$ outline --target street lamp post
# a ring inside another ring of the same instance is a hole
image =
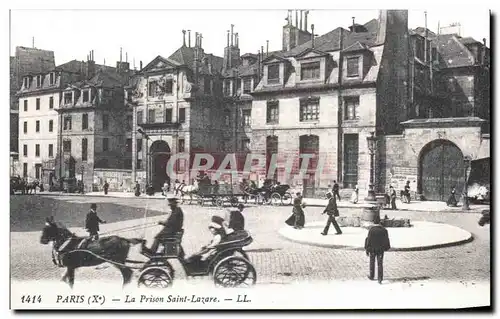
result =
[[[468,178],[467,174],[469,166],[470,168],[471,159],[469,156],[465,156],[463,160],[464,162],[464,185],[463,202],[462,209],[465,211],[471,210],[470,209],[468,201],[468,188],[467,186]]]
[[[377,200],[376,199],[374,188],[374,155],[377,141],[375,135],[374,137],[374,132],[370,132],[370,136],[367,137],[368,151],[369,149],[370,159],[370,175],[369,188],[367,196],[365,199],[365,201],[373,202]]]

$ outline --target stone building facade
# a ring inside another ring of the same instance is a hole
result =
[[[166,166],[171,156],[177,153],[187,153],[191,154],[208,152],[214,154],[233,150],[227,141],[232,131],[227,127],[229,114],[225,114],[222,105],[222,83],[220,77],[223,58],[204,52],[202,44],[202,34],[195,33],[195,43],[192,47],[190,32],[187,39],[184,31],[183,45],[167,58],[159,56],[149,63],[135,75],[128,90],[129,104],[134,110],[132,135],[131,133],[132,153],[138,155],[132,157],[133,167],[132,179],[137,178],[136,172],[145,171],[146,179],[157,191],[170,179],[166,172]],[[175,168],[183,180],[189,181],[189,161],[180,160]],[[137,133],[137,129],[141,129],[150,138]]]
[[[61,150],[58,155],[58,175],[69,181],[83,180],[86,192],[91,190],[95,186],[101,186],[105,182],[93,172],[97,169],[130,169],[130,161],[127,161],[127,144],[126,136],[131,130],[131,121],[127,121],[133,113],[125,105],[125,87],[129,80],[131,73],[127,62],[117,62],[117,68],[96,65],[91,54],[89,59],[86,63],[81,62],[81,68],[86,70],[85,74],[81,80],[69,83],[62,89],[60,104],[58,111],[60,120],[59,135]],[[117,189],[119,185],[112,184],[110,188]]]
[[[15,55],[10,57],[10,146],[12,166],[11,175],[19,175],[23,172],[18,171],[19,149],[19,103],[17,93],[21,88],[23,83],[24,76],[47,72],[54,69],[55,66],[54,55],[53,51],[43,50],[34,48],[16,47]]]

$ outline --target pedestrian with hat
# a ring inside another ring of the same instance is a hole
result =
[[[292,226],[296,229],[301,229],[304,227],[305,223],[305,216],[303,208],[305,208],[305,204],[302,201],[302,195],[299,191],[296,195],[297,197],[294,199],[293,206],[292,214],[285,222],[287,225]]]
[[[99,231],[99,224],[102,223],[106,223],[106,221],[100,219],[96,211],[98,206],[94,203],[92,203],[91,206],[89,213],[86,216],[85,228],[89,234],[92,240],[93,239],[97,240],[99,237],[98,233]]]
[[[325,209],[322,214],[326,214],[330,217],[328,217],[326,225],[322,233],[321,231],[321,235],[327,236],[329,229],[331,223],[334,227],[336,231],[336,235],[338,235],[342,234],[342,232],[338,224],[334,218],[339,216],[339,213],[336,201],[336,197],[329,192],[326,195],[328,199],[328,203]]]
[[[167,220],[165,222],[161,221],[157,224],[164,226],[164,228],[156,235],[153,243],[150,249],[144,246],[144,242],[142,248],[143,252],[147,253],[154,256],[157,252],[160,244],[162,244],[166,239],[170,238],[183,230],[183,213],[182,209],[178,205],[178,198],[172,195],[167,196],[168,204],[170,206],[171,212]],[[185,254],[181,250],[181,255]]]

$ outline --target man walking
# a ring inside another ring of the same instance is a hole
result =
[[[106,195],[108,194],[109,185],[107,181],[106,180],[103,186],[105,196]]]
[[[406,203],[410,203],[411,196],[410,193],[411,189],[410,185],[410,181],[407,181],[405,187],[404,186],[404,191],[405,195]]]
[[[325,236],[328,234],[330,223],[334,226],[337,235],[343,234],[338,224],[335,219],[335,217],[339,216],[339,212],[337,206],[335,197],[334,196],[333,198],[331,193],[327,193],[328,203],[328,204],[323,213],[323,214],[327,213],[329,217],[328,218],[326,225],[322,233],[321,234]]]
[[[106,221],[100,219],[97,214],[96,209],[96,205],[97,204],[93,203],[89,212],[86,216],[85,228],[86,228],[91,238],[97,240],[99,237],[98,233],[99,229],[99,224],[102,223],[106,223]]]
[[[374,220],[375,225],[371,227],[365,240],[365,247],[366,255],[370,257],[369,269],[369,273],[368,277],[370,280],[374,280],[375,266],[375,259],[377,260],[378,280],[379,284],[381,284],[383,279],[383,262],[384,252],[390,249],[390,242],[387,230],[380,224],[380,217],[376,216]]]
[[[340,202],[341,198],[339,192],[339,186],[335,179],[334,181],[333,190],[333,196],[336,200],[337,197]]]

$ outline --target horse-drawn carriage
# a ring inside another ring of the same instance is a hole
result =
[[[290,186],[286,184],[282,184],[274,183],[270,180],[265,180],[263,187],[258,188],[254,185],[251,185],[245,189],[245,197],[244,195],[245,202],[248,202],[248,199],[255,199],[255,203],[260,205],[264,204],[283,205],[292,205],[292,194],[289,192]]]
[[[207,276],[212,276],[215,285],[225,287],[234,287],[255,285],[256,279],[256,272],[254,267],[250,262],[247,254],[243,251],[243,247],[249,245],[253,240],[249,233],[245,231],[237,231],[228,235],[216,248],[216,253],[211,256],[205,261],[194,260],[186,259],[181,244],[183,232],[178,233],[177,235],[167,239],[163,243],[165,248],[163,252],[157,255],[149,256],[149,261],[145,263],[139,276],[138,285],[150,288],[156,287],[163,288],[169,287],[173,281],[175,272],[169,261],[171,259],[177,259],[180,263],[189,277]]]
[[[166,288],[171,286],[175,276],[175,272],[170,262],[171,259],[178,259],[188,277],[211,276],[216,286],[227,287],[242,287],[254,285],[256,281],[256,271],[243,248],[252,243],[253,239],[247,231],[236,231],[226,236],[220,244],[215,247],[216,251],[204,261],[186,258],[181,244],[184,231],[163,240],[163,251],[152,255],[142,252],[144,256],[148,258],[146,262],[127,259],[130,246],[145,242],[141,239],[129,239],[116,236],[104,237],[94,241],[81,237],[77,237],[62,225],[55,223],[53,219],[48,218],[40,241],[43,245],[54,241],[52,255],[53,263],[68,270],[62,279],[73,286],[76,268],[83,267],[96,266],[107,262],[113,265],[121,271],[124,285],[131,282],[133,269],[139,270],[138,283],[139,287],[158,288]],[[72,248],[63,253],[58,252],[59,247],[65,242],[69,242]]]

